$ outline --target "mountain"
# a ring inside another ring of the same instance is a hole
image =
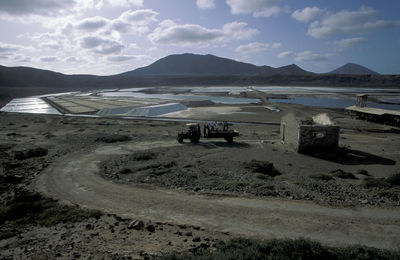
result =
[[[223,58],[208,54],[209,55],[187,54],[170,55],[160,59],[146,67],[139,68],[133,71],[127,72],[122,74],[138,76],[161,75],[206,75],[256,75],[274,71],[274,68],[267,66],[257,66],[252,64],[240,62],[231,59]]]
[[[314,73],[307,71],[306,71],[302,69],[298,66],[295,64],[290,64],[292,65],[283,66],[275,69],[275,74],[282,75],[309,75]]]
[[[328,74],[332,74],[349,75],[378,75],[380,74],[367,68],[358,64],[350,63],[348,63],[330,72],[328,72]]]

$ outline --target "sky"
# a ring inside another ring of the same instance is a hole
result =
[[[0,0],[0,64],[7,66],[26,66],[51,70],[67,74],[85,74],[108,75],[125,72],[147,65],[167,55],[185,53],[210,54],[259,65],[278,67],[294,63],[307,70],[319,73],[330,71],[349,62],[360,64],[382,74],[400,74],[400,0],[337,0],[333,1],[311,0]]]

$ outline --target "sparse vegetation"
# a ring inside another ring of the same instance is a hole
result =
[[[152,152],[140,152],[134,155],[134,160],[140,161],[144,161],[153,159],[157,157],[157,154],[156,154]]]
[[[28,159],[34,157],[39,157],[44,156],[48,154],[48,150],[46,148],[38,147],[36,148],[34,148],[23,151],[16,151],[14,156],[15,156],[16,159],[21,160]]]
[[[337,177],[343,179],[357,179],[357,178],[354,174],[349,172],[345,172],[345,171],[341,169],[337,169],[332,171],[329,173],[335,177]]]
[[[372,259],[396,259],[400,257],[400,252],[361,246],[337,247],[329,247],[313,241],[302,239],[293,240],[287,239],[278,240],[278,239],[264,241],[260,240],[246,239],[239,238],[230,240],[225,242],[221,241],[217,243],[215,251],[198,249],[190,253],[173,253],[159,257],[158,259],[178,260],[179,259],[217,259],[221,260],[228,259],[312,259],[347,259],[351,260]]]
[[[45,198],[38,194],[25,191],[21,194],[11,201],[5,206],[0,206],[0,225],[6,221],[10,221],[17,225],[30,224],[35,224],[43,226],[51,226],[60,223],[70,223],[82,221],[89,218],[98,218],[103,214],[99,211],[82,209],[76,206],[60,205],[57,201]]]
[[[396,173],[398,174],[395,174],[387,178],[385,181],[390,184],[394,186],[399,186],[400,184],[400,173]]]
[[[368,177],[363,180],[362,185],[366,188],[376,187],[377,188],[383,188],[390,187],[390,184],[387,182],[382,178],[376,178]]]
[[[249,162],[245,162],[244,165],[245,168],[248,169],[252,170],[252,172],[259,173],[272,177],[275,177],[283,174],[278,170],[276,169],[272,163],[266,161],[262,161],[252,160]]]
[[[309,178],[321,180],[323,181],[327,181],[335,179],[331,176],[327,174],[313,174],[309,176],[311,177]]]
[[[133,139],[129,136],[125,135],[114,134],[116,135],[107,135],[96,138],[95,141],[98,142],[110,143],[121,142],[131,141]]]
[[[370,176],[370,174],[368,173],[369,172],[363,169],[358,169],[360,170],[357,170],[356,174],[367,176]]]

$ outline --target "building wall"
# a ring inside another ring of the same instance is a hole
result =
[[[298,152],[311,152],[319,150],[327,150],[337,148],[339,143],[339,127],[335,126],[329,126],[303,125],[299,127],[299,139]]]
[[[281,140],[286,146],[295,151],[304,153],[317,151],[320,150],[327,150],[337,148],[339,143],[339,132],[340,128],[337,126],[331,126],[300,124],[304,122],[300,119],[295,117],[292,113],[283,117],[281,121],[280,131],[281,133]]]
[[[298,147],[299,135],[299,126],[297,121],[295,117],[291,114],[288,115],[282,118],[281,123],[281,127],[280,131],[281,135],[281,140],[284,144],[292,149],[297,151]]]

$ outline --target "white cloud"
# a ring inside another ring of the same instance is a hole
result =
[[[103,17],[97,16],[95,17],[93,17],[87,18],[79,22],[76,26],[76,28],[87,31],[94,31],[104,27],[109,23],[109,20]]]
[[[98,36],[86,36],[88,37],[83,37],[80,44],[82,48],[89,49],[93,51],[94,53],[103,54],[112,54],[121,52],[125,47],[124,45],[117,41],[100,37]]]
[[[236,22],[236,21],[224,25],[222,29],[222,30],[224,34],[227,39],[242,40],[250,39],[251,38],[259,33],[260,32],[256,29],[247,28],[248,23],[242,22]]]
[[[344,10],[336,13],[330,13],[324,16],[321,21],[316,21],[310,24],[308,30],[308,34],[313,37],[318,38],[322,38],[329,37],[337,35],[346,34],[362,34],[380,30],[383,29],[396,26],[400,26],[400,21],[398,20],[394,21],[380,20],[378,11],[377,11],[370,7],[366,7],[362,6],[359,10],[355,11]]]
[[[4,43],[0,43],[0,53],[13,53],[19,50],[20,48],[21,50],[21,46],[17,45]]]
[[[140,35],[148,32],[149,30],[148,26],[149,24],[157,21],[157,17],[159,13],[149,9],[143,9],[141,10],[136,10],[134,11],[130,10],[123,13],[116,19],[112,20],[112,24],[111,29],[119,32],[126,33],[134,33]]]
[[[155,44],[164,44],[187,45],[191,45],[208,46],[210,43],[218,41],[225,41],[249,39],[260,32],[255,29],[247,28],[247,23],[239,22],[234,22],[226,24],[220,29],[209,29],[196,24],[187,24],[179,25],[170,20],[165,20],[159,24],[159,25],[152,33],[148,35],[149,40]]]
[[[49,41],[51,42],[44,42],[40,44],[39,45],[40,48],[51,49],[56,50],[61,48],[60,44],[54,41]]]
[[[133,6],[136,7],[142,7],[143,5],[143,0],[107,0],[108,4],[112,6],[127,7]]]
[[[322,14],[323,12],[323,10],[315,6],[313,7],[307,7],[302,10],[297,10],[293,12],[291,16],[295,19],[302,22],[308,22],[313,19]]]
[[[274,48],[278,48],[282,45],[279,43],[272,43],[274,44],[255,42],[253,42],[245,45],[241,45],[236,48],[235,51],[240,53],[247,54],[256,53],[260,53]]]
[[[360,45],[366,42],[366,39],[361,37],[357,37],[353,38],[348,38],[340,40],[334,42],[334,44],[337,48],[338,50],[342,50],[353,47],[354,46]]]
[[[38,59],[42,62],[56,62],[58,60],[57,57],[53,56],[43,56],[45,57],[41,57]]]
[[[255,17],[268,17],[280,13],[282,10],[279,4],[280,4],[281,0],[226,0],[226,3],[230,6],[232,14],[251,14]]]
[[[311,51],[302,51],[304,52],[296,53],[295,56],[296,56],[295,59],[296,62],[311,62],[324,61],[328,59],[327,55],[318,54],[314,53]]]
[[[202,9],[206,9],[215,8],[215,1],[213,0],[196,0],[196,4],[198,7],[198,8]]]
[[[282,52],[278,54],[278,58],[282,59],[287,58],[294,55],[294,52],[292,51],[285,51],[283,52]]]

